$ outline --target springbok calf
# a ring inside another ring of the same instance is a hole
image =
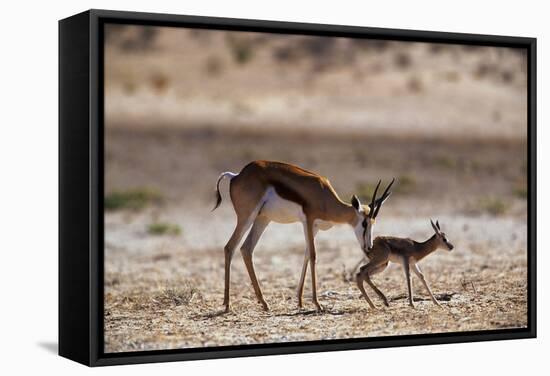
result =
[[[380,184],[380,180],[374,192],[370,205],[362,205],[357,197],[353,196],[351,206],[340,199],[327,178],[293,165],[270,161],[254,161],[245,166],[239,174],[225,172],[220,175],[216,185],[217,201],[213,211],[219,206],[222,200],[219,189],[220,181],[226,177],[230,178],[230,195],[237,218],[236,228],[225,246],[225,279],[224,300],[225,310],[229,311],[230,266],[234,251],[249,228],[251,229],[241,248],[241,253],[257,298],[265,310],[270,310],[264,298],[254,270],[253,251],[260,237],[270,222],[285,223],[302,222],[304,231],[306,246],[301,275],[297,292],[298,306],[302,307],[303,288],[309,261],[311,272],[312,294],[313,302],[318,310],[322,309],[317,297],[316,280],[316,253],[314,238],[319,230],[328,230],[335,224],[348,224],[352,226],[363,251],[372,248],[372,232],[376,217],[383,203],[392,194],[389,190],[394,180],[388,186],[380,198],[376,199],[376,194]]]
[[[389,306],[387,298],[373,283],[370,277],[385,270],[389,262],[399,263],[403,266],[407,283],[409,298],[409,304],[414,307],[410,268],[418,276],[427,290],[434,304],[440,306],[440,304],[434,296],[426,280],[417,263],[430,254],[440,248],[450,251],[455,247],[448,240],[446,234],[442,232],[438,221],[435,224],[430,220],[432,226],[435,232],[433,236],[424,242],[417,242],[408,238],[386,237],[377,237],[374,241],[373,248],[367,251],[368,263],[360,268],[360,270],[356,277],[357,284],[363,296],[367,301],[371,308],[375,309],[375,306],[366,293],[363,283],[365,280],[383,301],[386,306]]]

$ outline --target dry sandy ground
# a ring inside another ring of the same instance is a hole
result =
[[[405,297],[406,287],[402,272],[398,267],[392,267],[374,279],[391,301],[389,308],[371,311],[353,283],[347,281],[344,276],[360,257],[360,251],[352,241],[332,241],[323,233],[318,241],[318,268],[320,299],[327,311],[316,314],[306,289],[305,310],[297,310],[295,294],[304,248],[298,240],[280,243],[280,249],[273,240],[285,234],[285,229],[274,226],[261,242],[256,251],[257,272],[271,311],[265,314],[256,302],[248,276],[237,251],[233,266],[232,297],[233,313],[222,314],[223,282],[223,252],[221,247],[200,250],[188,249],[176,239],[164,239],[149,243],[146,251],[108,245],[105,284],[105,350],[109,352],[311,340],[526,327],[527,319],[525,228],[513,220],[491,220],[492,226],[483,231],[461,230],[466,224],[483,226],[487,222],[485,218],[474,221],[462,217],[447,221],[446,231],[459,241],[456,249],[450,254],[440,251],[423,262],[422,267],[436,295],[443,305],[441,309],[433,305],[416,279],[413,283],[419,300],[416,310],[409,307]],[[396,227],[409,228],[410,219],[384,218]],[[506,241],[485,235],[502,231],[510,235]],[[424,220],[424,239],[429,235],[429,224]],[[331,232],[351,232],[344,227]]]
[[[195,135],[181,132],[129,132],[119,129],[107,133],[107,192],[137,187],[151,187],[163,193],[165,202],[139,211],[125,210],[110,212],[106,215],[105,284],[105,350],[109,352],[262,343],[523,327],[527,325],[526,246],[526,202],[516,191],[525,173],[524,142],[494,141],[480,144],[448,142],[436,140],[369,139],[371,147],[363,148],[367,140],[309,139],[300,147],[283,136],[238,135],[211,133]],[[305,310],[298,310],[295,295],[304,249],[303,233],[299,225],[270,225],[255,250],[256,269],[271,312],[265,313],[259,308],[238,250],[234,257],[231,293],[233,312],[221,315],[223,295],[223,247],[232,232],[235,221],[225,184],[222,188],[224,200],[221,208],[211,213],[214,181],[221,170],[239,170],[248,158],[283,156],[329,177],[344,199],[379,178],[389,179],[393,175],[404,181],[382,210],[374,232],[379,235],[406,236],[425,241],[431,234],[429,217],[438,218],[456,249],[449,253],[440,250],[422,262],[423,271],[444,308],[434,307],[417,279],[413,280],[419,308],[411,309],[406,302],[406,286],[402,271],[396,264],[374,279],[389,298],[391,306],[384,309],[374,293],[367,290],[382,309],[371,311],[347,276],[362,254],[351,230],[343,226],[319,234],[317,238],[320,299],[327,311],[315,313],[309,297],[310,285],[306,280]],[[178,224],[182,231],[180,235],[150,235],[146,226],[156,221]]]

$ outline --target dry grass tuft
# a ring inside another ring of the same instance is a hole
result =
[[[416,77],[411,77],[407,82],[407,87],[410,91],[414,93],[418,93],[423,91],[425,87],[421,78],[414,76]]]
[[[215,77],[216,77],[220,76],[223,72],[223,62],[220,57],[216,56],[217,55],[212,55],[207,58],[204,65],[205,72],[206,72],[208,76]]]
[[[152,87],[157,93],[161,93],[166,91],[169,85],[170,81],[169,77],[165,74],[161,72],[156,72],[151,76],[150,81]]]
[[[409,69],[412,64],[413,63],[411,55],[405,52],[399,52],[394,55],[394,63],[397,68],[402,69]]]
[[[153,302],[159,305],[168,306],[179,306],[186,305],[192,302],[193,298],[200,296],[199,290],[193,285],[189,283],[185,283],[183,286],[173,287],[164,289],[152,297]]]

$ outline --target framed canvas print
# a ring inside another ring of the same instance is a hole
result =
[[[536,336],[535,134],[536,40],[529,38],[94,10],[59,21],[60,246],[59,251],[59,354],[90,366],[102,365],[524,338]]]

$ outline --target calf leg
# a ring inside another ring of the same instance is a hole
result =
[[[349,275],[351,280],[351,278],[363,263],[368,262],[368,260],[364,255],[355,265],[351,270]]]
[[[364,287],[364,281],[367,277],[368,275],[366,271],[367,270],[361,270],[356,276],[356,282],[358,287],[361,292],[362,295],[372,309],[376,309],[376,307],[372,301],[369,297]]]
[[[413,299],[413,293],[411,277],[410,272],[410,267],[409,260],[404,258],[403,261],[403,266],[407,283],[409,302],[410,306],[415,307]]]
[[[369,285],[383,301],[385,305],[389,307],[389,303],[387,298],[377,286],[376,287],[370,278],[370,277],[381,272],[387,268],[388,262],[386,262],[375,267],[370,270],[369,271],[366,276],[366,281]]]
[[[365,279],[369,285],[384,301],[385,304],[388,305],[387,299],[384,295],[373,283],[370,279],[370,276],[385,269],[387,265],[386,259],[373,259],[365,266],[361,267],[356,279],[358,287],[360,290],[363,296],[367,301],[371,308],[376,308],[368,296],[364,288],[364,283]]]
[[[441,305],[434,296],[426,280],[425,279],[424,275],[417,264],[415,263],[412,268],[415,273],[421,281],[427,290],[434,304],[438,305],[436,306],[441,306]]]

